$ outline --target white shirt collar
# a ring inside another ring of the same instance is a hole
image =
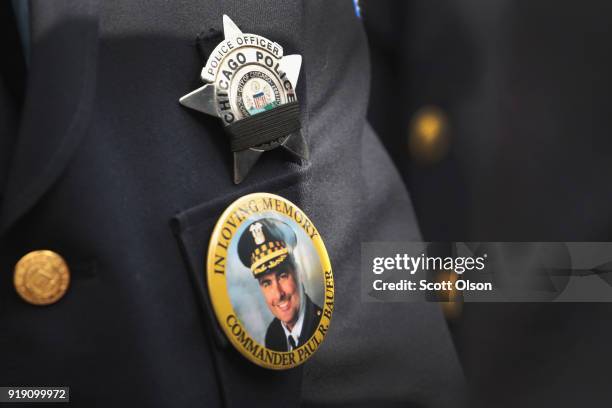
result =
[[[288,330],[284,322],[281,322],[281,325],[284,331],[289,352],[293,349],[291,345],[288,340],[288,336],[292,336],[296,344],[298,344],[302,329],[305,315],[305,305],[301,305],[298,319],[292,330]]]

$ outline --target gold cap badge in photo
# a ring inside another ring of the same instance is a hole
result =
[[[246,229],[249,233],[242,234],[238,246],[238,254],[243,264],[251,269],[255,277],[271,269],[276,267],[286,260],[290,252],[295,245],[296,239],[295,235],[288,225],[280,221],[273,219],[263,219],[252,222]]]

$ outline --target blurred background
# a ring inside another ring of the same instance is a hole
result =
[[[428,0],[367,0],[359,2],[371,49],[371,95],[368,119],[383,141],[409,188],[424,241],[612,241],[612,116],[610,98],[612,90],[612,1]],[[470,386],[473,406],[511,407],[552,406],[612,406],[612,304],[569,304],[521,303],[509,304],[461,304],[457,302],[443,305]]]

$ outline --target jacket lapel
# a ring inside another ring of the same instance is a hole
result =
[[[32,0],[30,4],[31,60],[28,75],[26,95],[19,133],[11,160],[4,198],[0,214],[0,235],[7,231],[17,220],[36,204],[39,199],[62,173],[75,150],[81,137],[87,130],[93,110],[96,80],[96,64],[98,29],[97,7],[96,0]]]

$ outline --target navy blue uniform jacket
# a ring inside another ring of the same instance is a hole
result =
[[[365,303],[360,301],[360,242],[420,239],[409,196],[395,168],[365,119],[370,77],[366,37],[352,0],[271,1],[199,0],[164,1],[34,0],[30,1],[31,49],[24,105],[15,114],[5,89],[0,87],[2,139],[11,139],[9,154],[4,154],[0,222],[0,385],[70,385],[73,406],[221,407],[290,406],[383,405],[449,406],[463,377],[439,305]],[[337,300],[330,330],[322,346],[305,365],[286,371],[265,370],[244,359],[227,341],[210,310],[204,277],[205,256],[212,228],[224,209],[239,196],[255,192],[277,193],[297,204],[319,228],[333,264]],[[201,32],[222,32],[222,14],[227,14],[244,32],[258,34],[282,44],[286,54],[300,54],[304,58],[297,89],[303,133],[310,147],[310,162],[300,165],[280,149],[265,153],[244,182],[234,186],[229,139],[218,120],[180,106],[177,99],[201,85],[200,72],[205,62],[196,49],[195,38]],[[52,249],[63,256],[70,266],[72,282],[67,295],[54,305],[37,308],[19,299],[12,284],[13,267],[19,258],[34,249]]]

